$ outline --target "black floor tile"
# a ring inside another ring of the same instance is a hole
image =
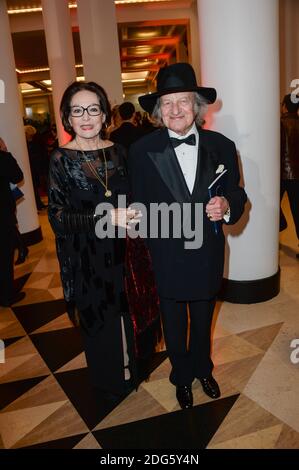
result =
[[[50,322],[66,312],[66,304],[64,300],[58,299],[59,300],[48,301],[39,303],[35,303],[27,305],[23,305],[14,307],[12,309],[17,318],[25,330],[29,334]]]
[[[54,449],[73,449],[87,434],[88,433],[83,433],[85,434],[82,434],[56,440],[41,443],[30,446],[27,446],[22,449],[49,449],[47,450]]]
[[[14,280],[14,289],[17,291],[23,290],[22,289],[31,275],[32,273],[33,272],[29,272],[15,279]]]
[[[24,336],[20,336],[16,337],[8,338],[3,339],[5,345],[5,349],[6,348],[18,341],[19,339],[24,338],[25,334]]]
[[[208,444],[239,396],[239,394],[197,406],[191,409],[182,410],[135,422],[96,431],[93,434],[103,449],[204,449]]]
[[[67,328],[65,329],[30,335],[31,340],[45,362],[52,372],[57,370],[77,356],[83,351],[82,339],[79,330],[76,328]]]
[[[162,352],[158,352],[153,355],[148,359],[146,359],[138,360],[137,365],[138,376],[139,378],[140,383],[148,377],[156,368],[160,366],[160,365],[168,356],[166,351],[160,351]]]
[[[46,376],[42,376],[40,377],[30,378],[7,383],[0,384],[0,409],[4,408],[38,384],[46,378]]]
[[[60,385],[88,427],[92,429],[108,414],[126,397],[121,397],[109,398],[100,391],[97,391],[91,386],[87,368],[54,374]]]

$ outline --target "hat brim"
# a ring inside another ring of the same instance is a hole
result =
[[[217,97],[217,93],[214,88],[204,87],[196,87],[192,88],[188,87],[184,88],[185,87],[179,87],[177,88],[166,89],[161,92],[157,92],[141,96],[138,99],[139,103],[144,110],[150,114],[152,113],[156,103],[157,99],[162,96],[168,94],[176,93],[180,92],[193,91],[198,93],[207,100],[210,105],[215,102]]]

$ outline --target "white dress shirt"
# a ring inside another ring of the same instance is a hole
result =
[[[184,143],[178,146],[174,149],[183,174],[190,193],[192,193],[195,181],[196,175],[198,154],[198,150],[199,136],[195,123],[193,125],[186,135],[182,136],[169,129],[168,128],[168,132],[170,137],[174,137],[178,139],[183,139],[187,137],[192,134],[195,134],[196,141],[196,145],[191,145]]]

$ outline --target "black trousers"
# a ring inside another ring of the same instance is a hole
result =
[[[195,378],[199,378],[206,377],[211,374],[213,367],[213,363],[210,356],[211,344],[211,326],[215,304],[215,300],[207,301],[203,300],[188,302],[182,302],[161,297],[160,302],[162,318],[164,336],[166,347],[172,367],[172,371],[170,375],[170,381],[175,385],[190,385]],[[187,304],[189,305],[190,321],[190,334],[188,343],[188,317]]]
[[[299,241],[299,180],[282,180],[281,182],[280,199],[281,201],[285,191],[287,192],[291,210],[296,230],[297,238]],[[286,228],[286,220],[281,210],[281,228]]]
[[[12,299],[14,294],[13,270],[14,252],[14,224],[7,225],[7,221],[1,226],[0,241],[0,300],[5,301]]]

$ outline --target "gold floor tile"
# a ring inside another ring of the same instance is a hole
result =
[[[35,347],[32,342],[28,336],[25,336],[12,344],[6,349],[6,358],[8,359],[13,357],[20,356],[28,354],[36,354],[38,353]]]
[[[213,437],[209,444],[210,446],[222,443],[249,434],[271,427],[283,424],[277,418],[254,402],[243,395],[241,395],[235,403],[230,412],[226,417]]]
[[[62,287],[57,287],[55,288],[49,288],[48,291],[54,298],[58,300],[59,299],[63,299],[63,291]]]
[[[75,449],[101,449],[101,447],[94,437],[90,432],[89,434],[82,439],[74,448]]]
[[[20,409],[33,407],[56,402],[61,402],[67,399],[66,395],[58,383],[53,375],[50,375],[41,382],[29,390],[13,402],[3,409],[3,412],[14,411]]]
[[[74,358],[69,362],[56,371],[56,373],[60,372],[64,372],[77,369],[88,367],[87,366],[86,360],[85,353],[83,352]]]
[[[276,443],[275,448],[278,449],[299,449],[299,433],[294,430],[288,426],[284,424],[280,435]]]
[[[60,274],[56,273],[54,273],[51,281],[49,285],[49,289],[60,287],[61,287],[61,279]],[[55,255],[56,257],[56,254]]]
[[[2,437],[5,448],[9,449],[25,436],[29,434],[30,435],[34,428],[38,426],[41,423],[49,416],[64,405],[65,401],[28,408],[4,413],[0,413],[0,425]]]
[[[96,426],[94,430],[104,429],[110,427],[127,423],[132,422],[166,413],[167,411],[164,406],[148,393],[143,384],[139,388],[137,392],[133,392],[116,408]]]
[[[0,324],[0,338],[3,339],[21,336],[23,336],[27,333],[25,331],[19,322],[15,320],[10,320],[12,321],[2,322]]]
[[[50,371],[40,356],[33,344],[27,336],[19,340],[8,347],[5,352],[5,363],[0,365],[0,383],[8,382],[33,377],[45,375],[49,375]]]
[[[22,447],[55,440],[87,432],[89,431],[84,422],[70,402],[61,402],[59,407],[54,408],[55,403],[47,406],[51,406],[52,412],[45,416],[43,420],[32,428],[31,432],[26,434],[23,438],[15,442],[14,447]]]
[[[16,305],[26,305],[35,303],[39,303],[54,300],[56,299],[51,295],[49,291],[40,289],[26,288],[22,290],[24,291],[26,295],[24,299]]]
[[[62,315],[61,315],[57,318],[37,329],[32,332],[32,334],[44,333],[46,332],[58,330],[63,329],[70,328],[74,327],[67,313],[66,313]]]
[[[283,426],[284,425],[280,424],[252,433],[223,442],[216,444],[212,445],[208,445],[208,449],[273,449],[275,446]]]
[[[31,274],[31,275],[26,283],[26,287],[28,288],[32,288],[47,289],[52,280],[53,277],[53,273],[38,272],[36,271]],[[46,280],[47,282],[44,281]]]

